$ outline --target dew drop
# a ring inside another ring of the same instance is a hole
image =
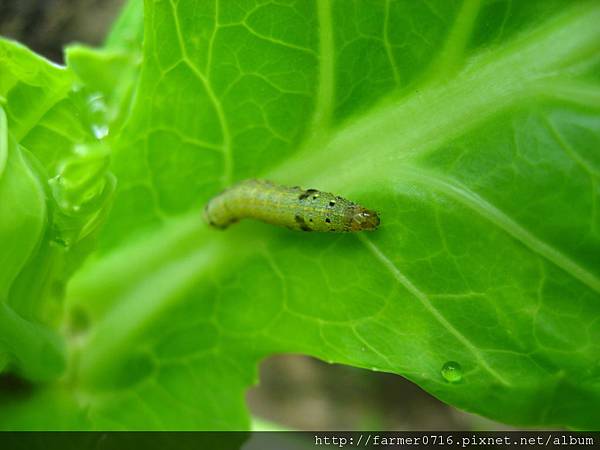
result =
[[[460,364],[454,361],[448,361],[442,366],[441,373],[445,380],[451,383],[456,383],[461,381],[463,373]]]
[[[101,124],[92,124],[91,126],[92,132],[97,139],[102,139],[108,135],[109,131],[109,129],[107,125]]]

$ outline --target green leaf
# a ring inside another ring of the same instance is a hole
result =
[[[14,42],[0,39],[0,90],[7,113],[0,107],[0,259],[2,267],[0,279],[0,372],[12,372],[29,381],[49,381],[63,376],[66,368],[65,344],[57,329],[64,326],[63,303],[66,281],[90,251],[97,232],[106,217],[114,189],[114,180],[108,172],[108,156],[105,148],[94,137],[88,108],[86,91],[76,86],[71,72],[47,61]]]
[[[0,38],[0,64],[3,69],[0,73],[0,95],[5,98],[5,107],[9,128],[19,143],[29,150],[44,167],[50,176],[56,175],[57,166],[63,158],[69,154],[72,147],[76,143],[94,139],[92,124],[93,119],[89,114],[87,92],[83,90],[73,91],[75,79],[71,72],[44,59],[17,43]]]
[[[69,46],[66,50],[66,58],[68,67],[75,72],[86,88],[100,94],[106,105],[106,120],[110,126],[111,134],[117,135],[120,127],[128,115],[140,71],[141,45],[143,34],[143,11],[138,1],[132,0],[126,6],[115,24],[103,48],[95,49],[76,44]]]
[[[0,265],[3,269],[0,273],[0,371],[11,365],[23,376],[36,380],[45,380],[63,372],[64,366],[64,355],[59,339],[46,328],[38,323],[36,316],[27,303],[28,298],[11,295],[11,289],[19,275],[36,253],[42,239],[46,225],[46,207],[43,189],[25,156],[12,136],[8,134],[6,115],[0,106],[0,216],[2,220],[0,224]]]
[[[271,353],[303,353],[333,362],[401,374],[449,404],[501,421],[521,425],[597,428],[600,421],[600,241],[599,198],[600,90],[598,72],[600,6],[595,2],[527,1],[352,2],[338,1],[260,3],[179,1],[146,1],[143,61],[131,107],[110,141],[119,191],[96,258],[79,273],[69,286],[68,307],[80,334],[69,342],[72,357],[68,380],[38,389],[27,400],[4,394],[0,416],[2,428],[241,429],[250,426],[243,393],[254,380],[257,361]],[[248,221],[221,233],[202,224],[200,210],[209,198],[234,181],[252,177],[332,191],[379,211],[383,222],[378,232],[356,235],[302,234]],[[441,373],[447,362],[457,362],[461,372],[450,382]],[[85,78],[103,84],[105,73],[89,64]],[[40,420],[27,419],[34,409]]]
[[[111,125],[110,130],[116,132],[128,112],[130,101],[139,70],[138,64],[134,59],[139,58],[135,54],[121,51],[97,50],[79,45],[74,45],[66,49],[66,57],[69,67],[77,74],[79,79],[85,84],[86,88],[92,90],[102,101],[97,108],[99,113],[104,115],[107,123]],[[103,136],[110,128],[99,129]]]

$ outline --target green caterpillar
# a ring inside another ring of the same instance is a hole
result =
[[[286,187],[263,180],[244,180],[227,189],[210,200],[204,208],[204,217],[207,223],[214,227],[224,229],[243,218],[250,218],[300,231],[333,232],[354,232],[376,229],[380,223],[379,214],[341,197],[314,189],[305,190],[298,187]]]

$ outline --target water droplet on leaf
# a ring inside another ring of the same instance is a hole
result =
[[[92,132],[97,139],[102,139],[107,136],[109,132],[109,128],[107,125],[101,124],[92,124],[91,129],[92,127]]]
[[[456,383],[461,381],[463,373],[460,364],[454,361],[447,361],[443,366],[441,370],[441,374],[445,380],[451,383]]]

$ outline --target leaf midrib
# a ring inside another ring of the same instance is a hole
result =
[[[596,25],[600,20],[600,6],[588,5],[577,5],[560,16],[490,54],[484,53],[474,56],[467,63],[464,70],[443,84],[429,83],[402,98],[384,101],[362,117],[352,119],[319,141],[309,138],[301,150],[277,167],[266,173],[264,177],[287,183],[316,183],[329,189],[351,186],[357,182],[369,182],[369,165],[383,160],[388,165],[415,159],[480,125],[493,116],[513,105],[528,101],[532,95],[539,95],[538,83],[547,83],[557,70],[569,64],[576,66],[583,57],[592,57],[600,48],[600,29]],[[370,158],[362,158],[366,148]]]

